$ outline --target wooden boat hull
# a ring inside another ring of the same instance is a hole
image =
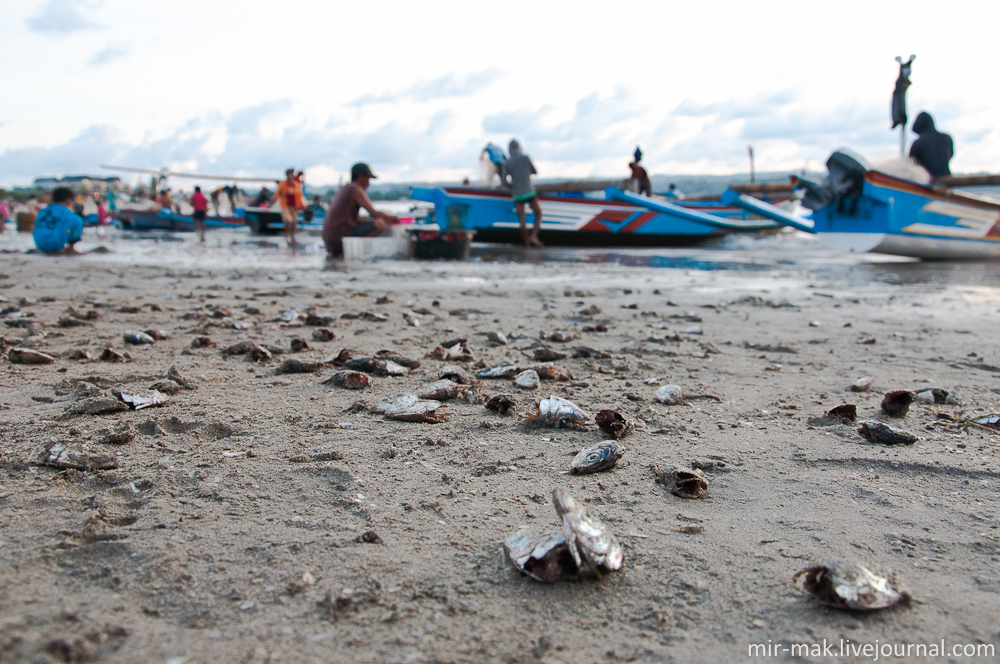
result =
[[[626,200],[610,200],[611,193],[620,191],[609,187],[609,198],[602,199],[542,194],[539,198],[543,216],[540,237],[546,244],[564,246],[684,246],[742,229],[757,230],[760,225],[740,226],[740,220],[749,217],[747,212],[736,206],[714,201],[680,202],[684,210],[692,213],[705,212],[710,216],[699,220],[696,214],[671,214],[671,210],[657,210],[652,199],[632,195]],[[433,217],[425,220],[444,228],[476,231],[476,241],[521,243],[521,239],[515,207],[509,193],[503,190],[468,187],[446,187],[442,188],[414,188],[411,192],[411,199],[435,204]],[[527,224],[533,224],[533,213],[527,208]],[[762,227],[773,227],[774,223],[767,221]]]

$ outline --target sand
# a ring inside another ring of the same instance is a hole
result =
[[[35,315],[35,349],[57,358],[49,365],[5,364],[0,377],[0,661],[215,662],[717,662],[746,660],[750,644],[863,644],[999,644],[1000,593],[997,504],[1000,493],[1000,434],[977,428],[939,426],[939,414],[961,417],[1000,410],[997,289],[988,285],[904,284],[871,278],[818,280],[806,272],[712,274],[603,265],[378,263],[325,273],[306,260],[281,269],[126,267],[100,255],[79,259],[10,255],[0,257],[0,304]],[[391,421],[358,407],[436,380],[444,363],[424,356],[442,341],[467,337],[474,358],[468,369],[509,361],[526,367],[541,334],[579,332],[579,340],[543,344],[571,356],[554,363],[574,376],[527,393],[506,380],[483,381],[486,394],[514,394],[517,414],[498,416],[478,404],[448,402],[449,419],[439,425]],[[625,547],[625,569],[607,576],[545,586],[517,572],[501,547],[505,537],[523,524],[558,525],[550,493],[564,487],[613,530]],[[796,571],[832,559],[858,560],[882,571],[897,571],[914,597],[910,604],[864,615],[823,607],[792,584]],[[591,476],[566,475],[573,453],[604,439],[597,427],[544,429],[524,420],[533,403],[549,394],[569,398],[589,413],[614,408],[635,424],[617,468]],[[374,377],[371,390],[352,391],[321,384],[339,368],[304,374],[276,374],[283,359],[322,360],[345,347],[362,356],[386,348],[422,362],[408,377]],[[914,445],[889,447],[868,443],[851,426],[821,417],[834,405],[856,403],[860,419],[888,421],[878,410],[885,391],[943,387],[960,399],[953,404],[914,403],[907,417],[890,423],[920,437]],[[103,415],[71,414],[83,380],[98,390],[148,393],[173,367],[193,384],[158,406]],[[711,482],[705,497],[687,501],[655,482],[654,468],[695,464]],[[115,459],[118,468],[86,471],[56,468],[41,462],[53,442]],[[221,349],[245,340],[287,348],[297,336],[315,349],[258,364]],[[285,308],[310,309],[333,320],[334,341],[313,341],[313,326],[280,322]],[[654,390],[670,382],[699,397],[672,407],[655,402]],[[151,345],[125,345],[124,332],[153,329],[169,334]],[[58,327],[68,308],[100,316],[79,327]],[[101,443],[109,430],[129,431],[136,436],[124,444]],[[98,360],[106,346],[132,357],[121,364]],[[521,338],[501,347],[486,340],[491,330]],[[572,358],[576,345],[599,349],[608,357]],[[847,389],[862,375],[875,379],[869,393]],[[9,344],[29,334],[24,328],[3,328]],[[386,322],[341,316],[366,312],[388,315]],[[427,309],[415,328],[401,314]],[[211,337],[217,347],[192,348],[199,336]],[[92,360],[68,359],[74,349],[88,349]],[[842,656],[801,661],[859,661],[864,657]]]

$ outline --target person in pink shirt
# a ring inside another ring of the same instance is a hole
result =
[[[109,217],[105,208],[104,203],[102,198],[98,197],[96,200],[97,210],[97,233],[99,237],[104,237],[106,234],[106,228],[109,222]]]
[[[207,199],[201,191],[200,186],[195,186],[194,191],[189,200],[194,211],[192,217],[200,239],[200,243],[205,243],[205,220],[208,207],[208,203]]]

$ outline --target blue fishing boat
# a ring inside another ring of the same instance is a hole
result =
[[[540,237],[543,242],[553,245],[678,246],[690,244],[736,231],[750,231],[776,228],[778,224],[768,219],[762,219],[738,206],[717,201],[672,201],[633,194],[615,186],[608,186],[604,198],[583,197],[576,193],[540,193],[539,198],[543,216]],[[475,231],[477,242],[520,242],[519,223],[510,193],[501,189],[456,186],[436,188],[412,188],[411,199],[433,204],[434,209],[423,222],[437,224],[441,229]],[[533,224],[533,215],[528,210],[527,224]]]
[[[818,235],[825,246],[848,252],[870,252],[937,260],[1000,260],[1000,200],[965,192],[949,187],[946,183],[976,184],[978,180],[993,182],[995,176],[941,178],[933,184],[925,184],[872,169],[863,158],[845,149],[833,153],[827,162],[828,175],[822,182],[793,177],[793,182],[800,191],[802,205],[812,211],[811,218],[788,214],[746,194],[729,189],[721,200],[782,224]]]
[[[157,230],[175,232],[195,232],[194,219],[189,215],[183,215],[167,210],[156,212],[152,210],[122,210],[114,215],[119,221],[119,225],[124,229],[142,231]],[[219,228],[239,228],[246,225],[246,219],[241,216],[226,217],[210,216],[205,219],[206,229]]]

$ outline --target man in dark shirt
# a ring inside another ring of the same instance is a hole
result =
[[[333,198],[325,214],[322,236],[328,253],[328,259],[341,258],[343,254],[343,237],[378,237],[388,224],[399,224],[399,218],[390,214],[375,210],[366,193],[372,179],[376,178],[367,163],[355,163],[351,170],[351,182],[341,188]],[[370,221],[362,221],[360,215],[361,208],[366,210],[370,217]]]
[[[652,192],[651,185],[651,180],[645,168],[637,162],[630,162],[629,167],[631,172],[630,179],[633,183],[637,193],[649,196]]]
[[[934,178],[950,175],[949,163],[954,151],[953,141],[950,135],[940,132],[935,127],[932,117],[927,112],[921,112],[913,123],[912,131],[920,137],[912,144],[909,155],[914,161],[925,169]]]

